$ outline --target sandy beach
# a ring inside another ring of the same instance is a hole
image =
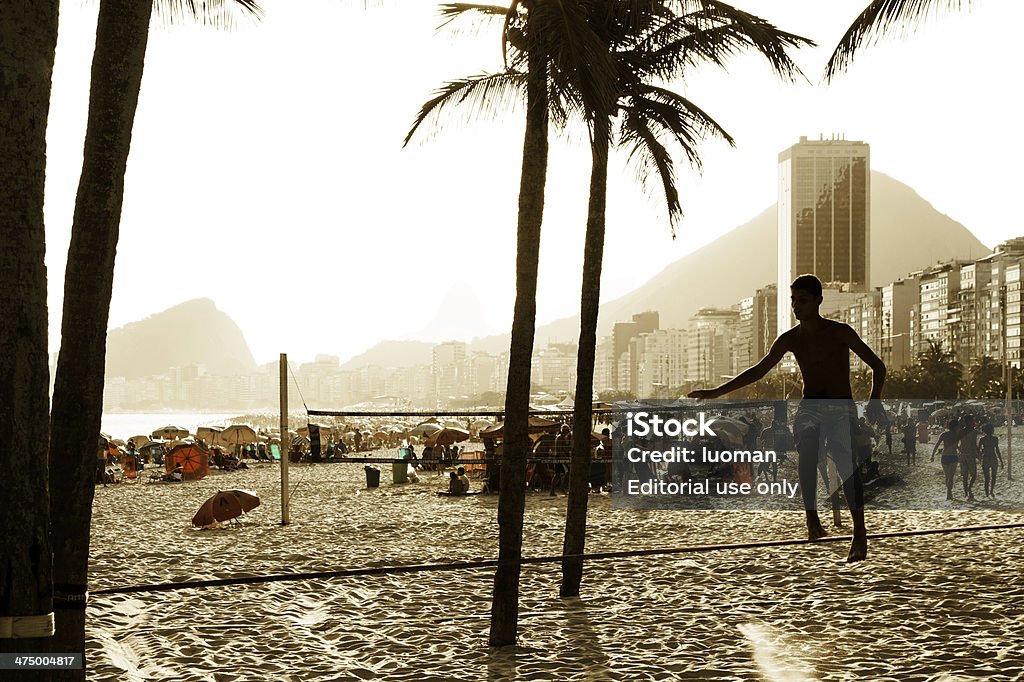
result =
[[[1019,679],[1024,669],[1024,529],[873,540],[867,562],[848,566],[846,542],[588,562],[581,599],[559,600],[557,563],[523,567],[519,647],[493,652],[487,646],[492,569],[416,573],[91,597],[88,614],[90,680],[256,680],[637,679],[890,680]],[[260,463],[245,471],[215,472],[202,481],[177,484],[124,484],[97,488],[94,509],[90,589],[212,578],[495,558],[497,551],[496,495],[454,499],[435,496],[446,480],[428,472],[417,484],[393,485],[386,467],[380,489],[366,489],[362,464],[292,465],[291,525],[281,526],[278,466]],[[588,552],[798,538],[805,532],[800,512],[640,511],[613,508],[608,493],[591,495]],[[952,502],[939,511],[868,511],[871,532],[1024,522],[1020,505]],[[561,548],[565,497],[536,493],[527,498],[525,555],[556,554]],[[238,523],[214,530],[192,529],[191,514],[216,490],[233,488],[256,490],[264,503]],[[943,497],[940,468],[923,460],[907,478],[931,482]]]

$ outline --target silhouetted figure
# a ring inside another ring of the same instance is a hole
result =
[[[998,437],[994,435],[994,426],[990,423],[985,423],[982,428],[984,434],[979,441],[978,445],[981,452],[982,465],[986,497],[995,497],[994,487],[996,480],[997,467],[1001,469],[1004,465],[998,443]]]
[[[940,460],[943,469],[947,494],[946,500],[953,500],[953,488],[958,460],[958,451],[959,435],[958,430],[959,420],[953,419],[948,424],[948,429],[941,434],[934,448],[930,461],[934,461],[936,453],[941,449],[942,453]]]
[[[691,392],[690,398],[713,399],[759,380],[790,351],[795,356],[803,378],[803,397],[794,420],[794,431],[799,457],[799,474],[809,538],[813,540],[825,535],[817,510],[816,496],[819,460],[827,451],[836,466],[853,520],[854,529],[848,562],[866,559],[867,537],[863,504],[863,485],[853,457],[851,428],[856,419],[849,374],[849,351],[855,352],[872,370],[871,402],[868,407],[868,417],[883,424],[886,416],[879,401],[885,377],[885,365],[850,326],[821,317],[819,310],[822,300],[822,284],[814,275],[801,275],[791,285],[792,310],[799,324],[778,337],[765,357],[755,365],[719,387]]]

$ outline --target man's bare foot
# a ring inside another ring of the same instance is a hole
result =
[[[847,560],[848,564],[849,563],[865,560],[867,555],[867,539],[866,535],[862,535],[854,534]]]
[[[808,539],[813,541],[825,537],[827,533],[823,526],[819,522],[808,524]]]

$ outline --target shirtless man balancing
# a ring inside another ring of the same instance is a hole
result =
[[[799,456],[799,474],[809,538],[813,540],[825,536],[817,511],[817,467],[827,448],[839,474],[854,524],[853,539],[847,561],[851,562],[866,559],[867,533],[864,518],[862,482],[853,456],[851,422],[857,420],[849,375],[849,350],[857,354],[872,370],[871,402],[868,407],[868,419],[881,423],[885,421],[884,412],[879,402],[886,373],[885,365],[848,325],[821,317],[818,310],[822,301],[822,284],[815,275],[801,275],[791,285],[792,310],[799,324],[778,337],[764,359],[715,389],[697,390],[688,394],[691,398],[714,399],[761,379],[790,352],[795,356],[803,378],[803,397],[795,417],[793,430]]]

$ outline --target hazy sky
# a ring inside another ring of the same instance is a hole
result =
[[[436,3],[425,0],[339,0],[261,0],[267,15],[262,23],[245,22],[231,31],[191,26],[156,27],[151,36],[129,163],[110,321],[112,329],[195,297],[209,297],[240,325],[259,363],[286,352],[297,361],[327,352],[346,358],[386,338],[408,338],[431,323],[445,300],[473,295],[484,305],[484,333],[509,329],[514,295],[515,226],[523,125],[521,108],[489,121],[453,116],[439,133],[402,150],[401,142],[421,103],[444,81],[501,67],[497,27],[466,33],[437,32]],[[623,154],[612,156],[603,301],[628,292],[698,246],[750,219],[775,201],[777,153],[805,136],[838,134],[871,143],[872,167],[906,183],[989,245],[1024,233],[1017,200],[1024,143],[1019,133],[1017,28],[1024,22],[1024,2],[985,0],[969,11],[942,14],[903,39],[895,35],[861,53],[852,68],[829,87],[819,81],[830,50],[867,0],[762,0],[735,3],[821,45],[795,54],[810,83],[781,84],[757,57],[735,59],[728,72],[709,68],[674,86],[710,113],[736,138],[737,148],[713,141],[703,146],[703,176],[680,165],[685,222],[674,242],[658,200],[642,192]],[[52,351],[59,347],[63,274],[81,160],[97,2],[63,1],[48,140],[47,227]],[[552,143],[539,285],[538,324],[577,312],[589,166],[583,129]]]

